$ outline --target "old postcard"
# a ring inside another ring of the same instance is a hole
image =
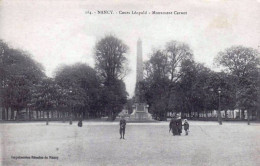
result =
[[[72,166],[189,166],[260,166],[260,106],[259,102],[260,86],[260,53],[260,0],[131,0],[125,1],[113,0],[109,1],[101,0],[0,0],[0,165],[7,166]]]

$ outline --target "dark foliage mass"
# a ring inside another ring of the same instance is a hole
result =
[[[64,65],[58,68],[54,78],[48,78],[45,74],[42,65],[32,59],[29,53],[9,47],[7,44],[0,40],[0,106],[2,109],[2,120],[30,119],[47,119],[47,125],[49,119],[62,119],[64,120],[76,118],[95,118],[107,116],[110,120],[114,120],[117,115],[123,108],[127,108],[131,113],[135,98],[126,100],[128,96],[123,78],[126,76],[128,70],[127,63],[127,56],[128,46],[115,36],[109,35],[98,41],[94,49],[95,63],[95,69],[86,64],[80,63],[69,65]],[[237,109],[241,110],[242,119],[245,111],[248,111],[252,117],[260,118],[259,105],[259,52],[251,48],[240,46],[233,46],[223,51],[219,52],[215,59],[215,63],[225,69],[221,72],[215,72],[206,67],[202,64],[195,62],[193,58],[193,52],[187,44],[176,41],[171,41],[166,44],[164,49],[158,50],[154,50],[144,65],[144,80],[137,85],[139,94],[140,102],[146,102],[149,106],[149,111],[155,118],[164,119],[171,113],[181,112],[183,116],[190,117],[198,117],[205,116],[205,119],[214,110],[220,109],[224,111]],[[219,88],[221,88],[221,94],[217,93]]]
[[[127,60],[126,55],[128,48],[122,41],[113,36],[109,35],[97,42],[95,49],[95,63],[96,61],[95,67],[98,72],[98,75],[101,79],[101,85],[102,83],[101,92],[101,97],[100,104],[101,102],[103,112],[108,115],[111,120],[114,120],[116,116],[123,108],[123,107],[127,102],[127,94],[124,82],[122,81],[127,71]]]
[[[151,54],[150,58],[145,64],[145,73],[146,77],[144,81],[139,83],[140,90],[142,93],[142,97],[149,105],[149,111],[153,114],[155,118],[162,119],[166,119],[169,112],[175,113],[180,111],[184,117],[199,117],[206,116],[205,119],[214,110],[224,110],[226,115],[227,110],[239,109],[243,112],[241,118],[243,118],[245,109],[253,116],[259,118],[259,76],[259,53],[253,49],[240,46],[236,46],[229,48],[224,51],[219,53],[215,59],[215,63],[222,66],[225,70],[222,72],[215,72],[204,66],[203,64],[197,63],[193,60],[192,52],[188,45],[174,41],[167,43],[165,49],[161,50],[156,50]],[[218,91],[219,87],[222,90],[220,95]]]
[[[87,65],[82,63],[78,63],[73,65],[64,65],[58,68],[54,78],[48,78],[44,73],[43,67],[37,62],[33,60],[29,54],[21,50],[14,49],[10,47],[2,41],[0,41],[0,81],[1,85],[0,94],[0,102],[2,110],[2,119],[7,120],[32,119],[47,119],[47,124],[50,117],[66,120],[76,118],[93,118],[105,116],[109,116],[111,120],[115,119],[116,115],[122,110],[124,105],[127,101],[127,94],[124,82],[122,81],[127,69],[126,64],[127,60],[125,56],[128,48],[122,41],[112,36],[108,36],[99,41],[95,48],[96,68],[94,69]]]

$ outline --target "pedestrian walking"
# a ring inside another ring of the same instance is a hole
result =
[[[82,120],[83,122],[83,118],[81,116],[78,123],[78,127],[82,127],[83,123]]]
[[[80,119],[78,123],[78,127],[82,127],[82,119]]]
[[[126,123],[126,119],[125,121],[124,116],[121,116],[120,125],[120,130],[119,128],[120,135],[120,139],[123,139],[121,138],[126,139],[124,137],[125,133]]]
[[[184,121],[183,127],[184,125],[185,135],[188,135],[189,128],[189,124],[186,118]]]

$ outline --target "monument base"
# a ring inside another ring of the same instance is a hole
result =
[[[144,103],[135,103],[133,106],[133,112],[130,116],[129,120],[134,121],[148,121],[152,120],[152,116],[148,111],[148,105]]]

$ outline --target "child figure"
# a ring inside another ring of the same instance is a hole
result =
[[[125,138],[124,137],[125,133],[126,123],[126,121],[123,116],[121,116],[120,125],[120,131],[119,129],[120,135],[120,139],[122,139],[122,135],[124,140]]]
[[[185,135],[188,135],[189,128],[189,124],[186,118],[184,121],[183,127],[184,125]]]

